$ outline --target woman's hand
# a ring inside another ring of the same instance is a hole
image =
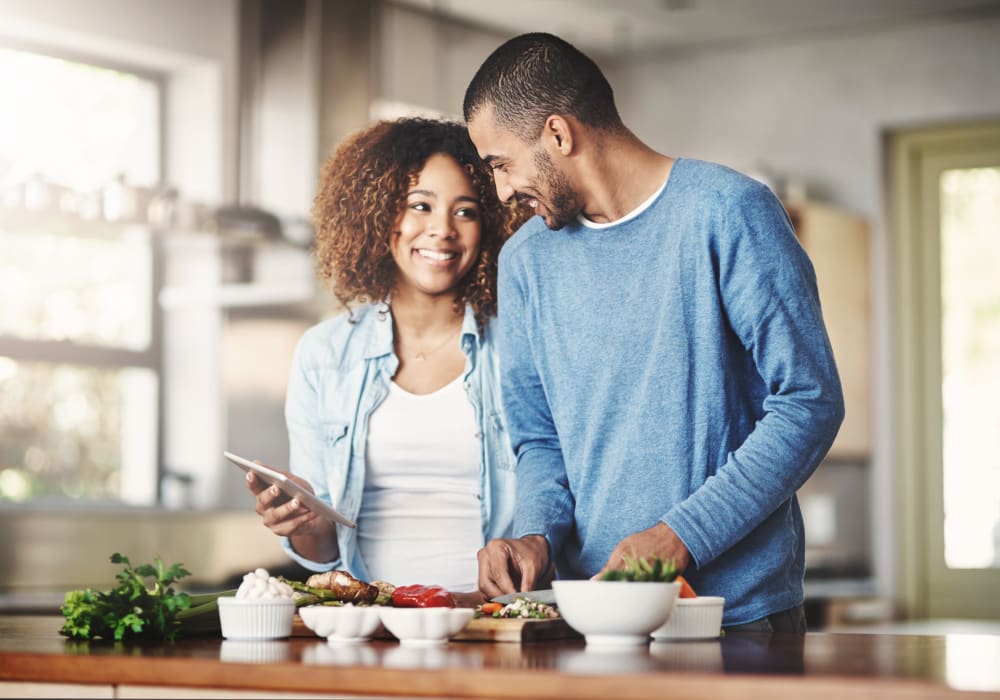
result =
[[[248,472],[246,479],[248,488],[256,497],[256,512],[260,515],[265,526],[278,536],[334,536],[334,526],[323,517],[310,511],[296,499],[290,498],[275,485],[270,485],[252,472]],[[305,480],[290,473],[268,467],[283,474],[309,492],[314,493],[311,485]]]

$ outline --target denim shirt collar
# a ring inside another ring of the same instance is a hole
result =
[[[372,359],[387,356],[395,357],[394,351],[392,318],[390,305],[386,302],[378,305],[375,322],[367,325],[367,335],[363,354],[365,359]],[[473,308],[469,305],[465,306],[461,334],[461,347],[464,354],[469,357],[473,348],[480,350],[483,340]]]

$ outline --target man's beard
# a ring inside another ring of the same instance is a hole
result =
[[[533,159],[538,172],[537,182],[532,184],[532,188],[539,192],[545,191],[549,205],[545,206],[549,217],[543,217],[547,227],[551,230],[561,229],[576,218],[582,210],[582,205],[577,194],[572,188],[564,174],[556,168],[547,152],[542,148],[537,148],[534,153]],[[536,185],[544,182],[544,189]]]

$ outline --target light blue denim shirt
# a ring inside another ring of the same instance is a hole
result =
[[[369,304],[353,310],[353,324],[346,313],[318,324],[305,332],[295,351],[286,399],[285,412],[290,444],[290,471],[308,480],[318,496],[353,521],[358,519],[365,480],[367,436],[370,416],[387,395],[399,362],[394,352],[392,318],[386,304]],[[515,461],[500,409],[498,359],[491,325],[479,330],[471,308],[466,308],[460,344],[467,359],[462,381],[480,427],[481,463],[478,497],[481,505],[483,541],[511,535],[515,489]],[[340,568],[365,581],[370,579],[359,549],[356,529],[336,525],[340,559],[330,562],[313,562],[294,551],[287,537],[281,539],[283,548],[294,561],[315,572]]]

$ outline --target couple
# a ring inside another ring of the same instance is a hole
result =
[[[286,405],[293,474],[359,524],[357,530],[336,527],[250,479],[262,519],[283,541],[290,556],[314,571],[343,567],[359,578],[446,585],[470,604],[501,593],[545,587],[551,578],[586,578],[623,565],[622,555],[671,557],[698,593],[726,597],[724,628],[734,631],[803,631],[804,536],[795,493],[817,466],[836,436],[844,412],[840,384],[820,311],[814,274],[780,203],[765,186],[718,165],[661,155],[639,140],[621,123],[608,82],[590,58],[550,34],[527,34],[508,41],[487,58],[465,92],[466,127],[413,119],[378,124],[345,142],[326,165],[315,209],[319,270],[343,302],[365,302],[307,332],[297,349]]]

